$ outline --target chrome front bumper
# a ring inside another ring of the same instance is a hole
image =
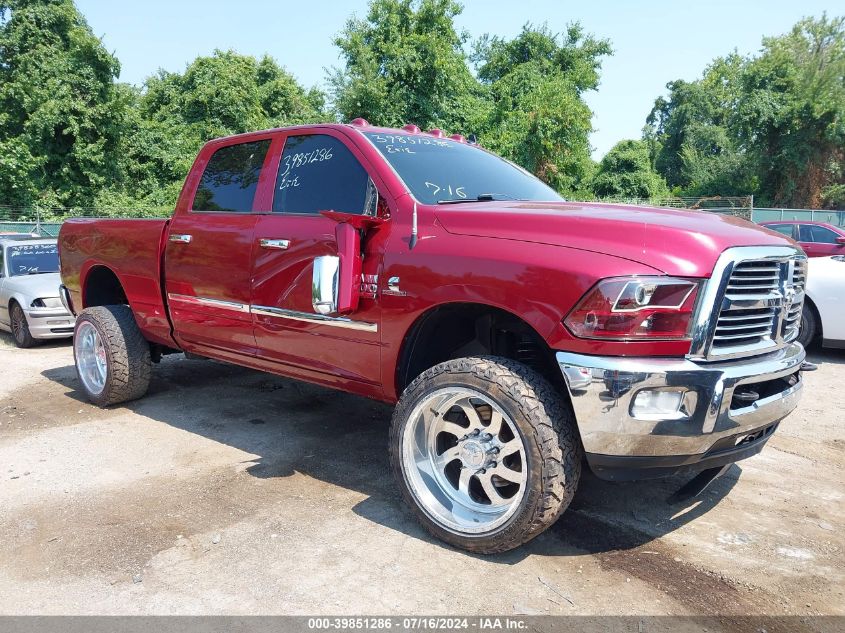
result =
[[[800,369],[805,357],[804,348],[795,342],[775,352],[760,357],[716,363],[700,363],[685,359],[603,357],[557,352],[556,358],[567,384],[587,458],[591,464],[616,464],[645,469],[703,466],[709,468],[715,455],[729,456],[734,452],[739,459],[760,450],[776,424],[797,406],[802,387]],[[641,407],[635,410],[638,395],[645,391],[680,392],[678,410],[670,414],[643,413]],[[734,398],[735,391],[760,391],[760,398],[749,404]],[[756,451],[748,452],[749,443],[760,444]]]

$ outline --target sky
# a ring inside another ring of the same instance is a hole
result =
[[[619,140],[638,137],[656,97],[664,93],[667,82],[677,79],[696,80],[713,58],[738,50],[743,55],[759,51],[762,37],[787,32],[801,17],[845,13],[845,7],[831,0],[715,0],[711,1],[631,0],[464,0],[464,12],[455,19],[459,29],[466,29],[473,38],[486,33],[512,38],[525,23],[546,24],[554,31],[562,31],[567,23],[578,21],[593,35],[611,40],[615,55],[604,60],[599,89],[585,96],[594,114],[591,142],[594,159],[599,159]],[[351,14],[366,16],[367,0],[296,0],[240,0],[236,2],[217,0],[145,0],[141,2],[116,2],[112,0],[76,0],[77,5],[107,48],[116,54],[122,65],[120,80],[139,85],[159,68],[180,72],[197,56],[210,54],[216,47],[258,56],[269,53],[306,86],[325,86],[326,69],[340,64],[337,50],[331,42]]]

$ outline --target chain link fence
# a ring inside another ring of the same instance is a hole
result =
[[[682,197],[652,198],[615,198],[603,200],[603,202],[609,202],[666,208],[672,208],[704,211],[734,215],[751,221],[754,207],[754,195],[729,197],[721,196]]]
[[[87,217],[92,218],[160,218],[169,217],[172,212],[172,208],[104,208],[80,207],[36,208],[4,206],[0,204],[0,234],[17,233],[23,233],[55,238],[63,221],[69,218]]]

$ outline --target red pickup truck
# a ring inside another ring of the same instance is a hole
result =
[[[427,529],[446,542],[477,552],[502,552],[526,542],[551,525],[572,500],[584,462],[600,477],[619,480],[701,471],[710,478],[731,463],[757,453],[801,396],[804,350],[797,342],[807,258],[787,237],[731,217],[687,211],[568,202],[524,170],[457,135],[434,130],[377,128],[359,119],[349,124],[314,125],[271,130],[210,141],[199,153],[170,220],[69,220],[59,237],[63,299],[76,316],[74,356],[82,388],[92,402],[108,406],[144,395],[154,362],[174,351],[225,361],[397,404],[389,440],[390,461],[405,499]]]

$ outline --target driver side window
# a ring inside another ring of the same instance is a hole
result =
[[[358,214],[366,213],[374,204],[368,174],[349,149],[338,139],[330,135],[314,134],[287,137],[278,170],[273,203],[273,213],[314,214],[327,210]]]

